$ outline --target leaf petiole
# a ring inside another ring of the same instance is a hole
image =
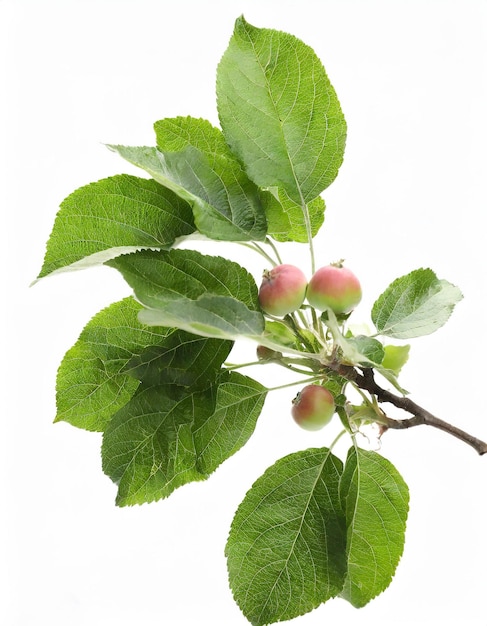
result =
[[[281,258],[278,250],[277,247],[272,240],[268,237],[267,237],[265,241],[273,250],[275,254],[279,264],[283,264],[281,263],[283,262]]]
[[[312,276],[315,272],[315,257],[314,252],[313,237],[311,223],[310,215],[308,206],[303,198],[301,206],[303,213],[308,242],[310,255],[311,269]]]
[[[302,380],[292,382],[281,385],[274,387],[267,388],[268,392],[289,388],[294,386],[306,384],[315,382],[323,379],[322,375],[318,375],[320,376],[315,376]]]
[[[257,252],[267,260],[273,267],[279,264],[277,262],[269,255],[255,242],[237,242],[241,245]]]

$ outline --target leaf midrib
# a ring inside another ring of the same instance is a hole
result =
[[[306,206],[300,183],[299,183],[286,139],[283,127],[283,121],[278,113],[277,104],[272,95],[271,87],[264,68],[261,63],[254,44],[250,37],[248,36],[255,58],[264,78],[270,102],[271,102],[278,124],[283,144],[285,148],[285,153],[288,160],[297,191],[298,191],[302,208]],[[298,80],[301,80],[301,74],[299,74]],[[294,109],[294,103],[293,105],[290,112]],[[278,43],[278,50],[279,48],[279,41]]]
[[[320,467],[306,503],[306,506],[302,515],[299,527],[295,534],[295,537],[288,555],[285,561],[285,566],[283,566],[273,585],[271,590],[267,596],[270,597],[284,572],[287,571],[289,561],[295,550],[295,546],[298,539],[301,534],[301,532],[307,512],[308,512],[310,503],[318,483],[321,478],[325,464],[331,454],[331,450],[327,450],[327,453],[319,467]],[[259,621],[266,608],[268,601],[266,601],[262,608],[261,612],[259,616]]]

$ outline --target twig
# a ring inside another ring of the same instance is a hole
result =
[[[487,454],[487,443],[438,418],[420,406],[409,398],[396,395],[380,387],[375,380],[372,368],[364,368],[361,374],[353,367],[337,363],[329,363],[327,366],[358,387],[374,395],[379,402],[389,403],[411,414],[412,418],[400,420],[393,419],[386,416],[381,417],[381,421],[387,428],[396,429],[405,429],[420,425],[428,425],[441,430],[472,446],[480,455]]]

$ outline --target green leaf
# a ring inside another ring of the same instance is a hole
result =
[[[346,399],[343,393],[344,390],[349,381],[343,377],[339,374],[331,370],[326,370],[326,376],[323,380],[323,386],[330,390],[335,397],[340,396]]]
[[[226,548],[230,585],[236,601],[247,618],[253,625],[259,626],[293,618],[310,611],[326,600],[339,594],[342,589],[345,572],[345,537],[338,488],[342,467],[342,462],[327,449],[311,449],[292,454],[278,461],[256,481],[240,505],[233,520]]]
[[[206,389],[197,391],[169,385],[142,388],[113,418],[104,434],[102,447],[103,469],[118,485],[117,504],[121,506],[146,503],[169,496],[175,489],[189,482],[204,480],[224,461],[244,445],[253,432],[265,398],[266,389],[255,381],[238,373],[223,371],[213,385]]]
[[[319,59],[311,48],[292,35],[270,29],[259,29],[249,24],[242,16],[236,22],[233,35],[218,67],[217,76],[218,111],[224,135],[231,149],[243,163],[250,178],[259,186],[265,188],[277,187],[285,191],[292,200],[300,205],[314,199],[333,182],[343,159],[346,133],[346,124],[335,92]]]
[[[278,200],[274,195],[269,192],[262,192],[263,203],[266,211],[268,226],[268,234],[276,240],[281,242],[294,241],[300,243],[308,243],[308,235],[302,207],[289,198],[283,190],[277,190]],[[311,226],[311,232],[313,237],[317,234],[324,221],[325,203],[322,197],[318,196],[308,204],[309,215]]]
[[[137,319],[141,306],[130,297],[115,303],[99,312],[84,328],[77,342],[65,355],[58,371],[56,388],[57,412],[56,421],[66,421],[77,427],[93,431],[103,431],[113,414],[130,400],[140,383],[125,372],[125,368],[135,354],[141,353],[147,346],[163,343],[174,329],[141,326]]]
[[[146,307],[138,317],[144,324],[176,327],[198,335],[228,339],[232,339],[242,336],[259,336],[264,328],[264,318],[259,310],[256,283],[246,270],[236,263],[220,257],[207,256],[191,250],[151,251],[146,250],[114,259],[107,264],[119,270],[133,289],[136,297]]]
[[[404,539],[408,509],[409,495],[407,486],[395,467],[387,460],[375,452],[350,448],[340,484],[340,491],[347,524],[347,575],[341,596],[358,608],[366,604],[389,586],[404,548]]]
[[[233,345],[232,341],[203,337],[180,330],[174,330],[160,345],[150,345],[137,355],[133,356],[125,367],[125,372],[143,382],[148,386],[161,384],[161,382],[175,384],[196,389],[206,388],[208,384],[215,380],[223,362],[227,357]]]
[[[231,350],[233,342],[219,339],[204,338],[172,328],[142,326],[137,318],[142,306],[130,297],[115,303],[98,313],[84,328],[77,342],[66,354],[58,371],[57,380],[57,412],[56,421],[66,421],[77,427],[95,431],[103,431],[114,413],[127,403],[137,390],[140,381],[150,384],[173,384],[203,388],[216,379],[222,364]]]
[[[408,390],[401,386],[398,380],[397,375],[392,370],[385,367],[381,365],[376,365],[378,366],[374,366],[375,371],[378,372],[391,384],[402,394],[405,396],[409,394]]]
[[[398,376],[403,367],[406,363],[408,361],[410,349],[410,345],[404,345],[400,346],[394,345],[387,345],[383,347],[385,352],[382,363],[382,367],[391,371],[397,376]]]
[[[265,320],[265,326],[264,337],[267,338],[274,343],[286,348],[292,348],[298,351],[301,347],[297,337],[293,331],[283,322],[275,320]]]
[[[176,488],[191,481],[204,480],[207,476],[200,473],[196,467],[196,455],[191,429],[195,414],[201,414],[201,419],[210,417],[214,410],[215,402],[214,388],[202,391],[188,392],[182,387],[164,385],[156,387],[144,387],[121,409],[113,417],[104,433],[102,448],[103,470],[118,486],[116,503],[121,506],[146,503],[169,496]]]
[[[221,131],[205,120],[188,117],[181,117],[161,120],[155,123],[158,148],[109,146],[128,161],[146,170],[154,179],[171,189],[192,206],[196,225],[199,231],[210,238],[232,241],[263,240],[267,232],[267,223],[258,188],[248,177],[226,144]]]
[[[395,280],[375,302],[372,309],[372,320],[381,335],[402,339],[412,338],[429,334],[435,331],[446,323],[450,316],[454,307],[463,297],[459,289],[447,281],[438,279],[432,269],[419,269]]]
[[[175,240],[195,231],[192,211],[188,203],[154,181],[120,174],[79,188],[64,200],[58,213],[48,242],[43,266],[38,278],[62,269],[80,269],[91,265],[100,264],[120,254],[143,248],[170,248]]]
[[[346,342],[356,350],[356,359],[355,364],[368,365],[377,365],[382,363],[385,354],[384,347],[381,342],[374,338],[363,335],[358,335],[355,337],[347,338]]]
[[[202,415],[196,415],[194,420],[193,433],[196,451],[198,470],[205,474],[210,474],[225,460],[241,448],[248,440],[254,431],[257,419],[261,413],[268,390],[256,381],[237,372],[230,372],[227,379],[220,383],[218,387],[215,413],[208,419],[204,419]]]

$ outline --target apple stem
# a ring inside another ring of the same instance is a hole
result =
[[[249,367],[262,364],[265,361],[256,360],[254,361],[248,362],[240,364],[238,364],[224,363],[224,366],[227,371],[232,371],[237,370],[243,368]]]
[[[289,383],[288,383],[274,387],[267,388],[267,392],[276,391],[288,388],[299,385],[304,385],[318,381],[323,379],[322,375],[310,377],[303,379]]]
[[[344,429],[345,430],[340,431],[339,433],[333,441],[328,448],[330,452],[331,452],[337,443],[341,438],[342,436],[348,432],[348,431]]]
[[[301,200],[301,206],[304,218],[305,225],[309,247],[310,254],[311,270],[311,275],[315,274],[315,260],[313,240],[311,221],[308,206],[302,197]]]

